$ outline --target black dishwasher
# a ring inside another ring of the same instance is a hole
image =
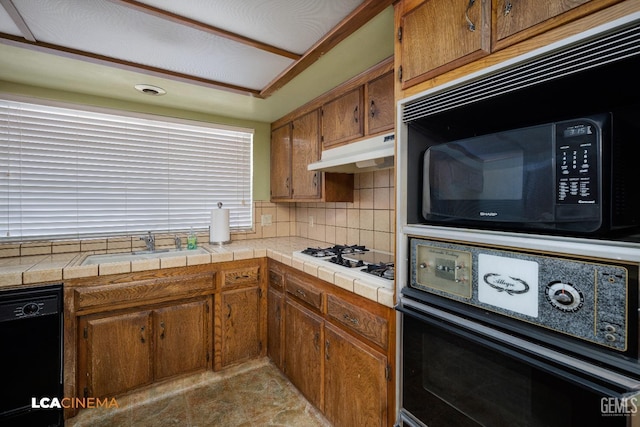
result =
[[[55,403],[62,401],[63,320],[62,299],[62,285],[48,285],[23,289],[0,291],[0,341],[2,345],[2,370],[0,390],[0,426],[19,426],[50,427],[63,425],[63,410]]]

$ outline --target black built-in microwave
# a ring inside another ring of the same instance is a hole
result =
[[[423,154],[422,175],[422,220],[432,224],[515,230],[534,230],[545,233],[574,234],[607,234],[637,226],[640,222],[639,155],[640,135],[636,121],[640,121],[640,116],[608,112],[510,129],[454,140],[437,142],[427,147]]]

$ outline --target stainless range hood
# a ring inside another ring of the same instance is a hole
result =
[[[308,170],[315,170],[328,172],[351,173],[358,173],[386,169],[394,166],[395,138],[393,133],[371,137],[367,139],[347,144],[343,146],[322,151],[321,160],[308,165]]]

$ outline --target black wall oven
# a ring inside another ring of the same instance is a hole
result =
[[[638,341],[638,263],[608,262],[601,260],[573,259],[553,254],[488,247],[463,243],[413,237],[410,241],[409,285],[402,290],[397,309],[401,312],[401,386],[399,426],[527,426],[640,426],[640,371]]]

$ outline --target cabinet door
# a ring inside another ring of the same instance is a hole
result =
[[[621,0],[566,0],[562,1],[552,0],[493,0],[495,5],[494,36],[494,48],[501,48],[562,24],[618,2]],[[585,7],[579,7],[588,3]],[[538,28],[533,29],[534,25]]]
[[[208,315],[210,311],[208,300],[202,300],[154,310],[154,321],[156,342],[155,363],[155,380],[200,369],[206,369],[209,357],[209,326]]]
[[[288,124],[272,131],[271,142],[271,167],[270,178],[271,198],[276,199],[280,198],[287,199],[291,196],[291,126],[292,125]]]
[[[394,101],[394,77],[393,70],[373,80],[367,84],[367,102],[368,134],[373,134],[394,128],[394,118],[395,114]]]
[[[328,323],[325,326],[325,379],[324,383],[325,395],[325,416],[333,425],[342,426],[384,426],[387,422],[387,381],[386,377],[387,361],[385,356],[376,352]]]
[[[363,120],[363,92],[362,87],[358,87],[323,105],[322,110],[322,145],[324,150],[337,144],[357,138],[362,136],[364,131]]]
[[[283,370],[283,342],[282,338],[283,316],[283,293],[269,287],[267,301],[267,353],[269,357],[279,369]]]
[[[218,316],[220,320],[221,332],[220,342],[221,360],[221,367],[223,367],[256,357],[260,354],[262,346],[260,334],[260,287],[252,287],[223,292],[220,296],[221,300]]]
[[[319,159],[319,111],[315,110],[300,117],[292,122],[292,155],[291,159],[292,181],[292,190],[291,195],[295,199],[321,198],[321,182],[322,176],[321,172],[315,171],[309,171],[307,168],[308,164],[315,162]]]
[[[400,45],[402,89],[406,88],[486,55],[490,52],[490,1],[474,0],[404,0],[403,6],[396,9],[401,14],[399,34],[401,38]]]
[[[153,378],[152,361],[152,318],[151,311],[143,311],[111,316],[85,318],[81,319],[79,324],[81,333],[80,346],[80,355],[86,359],[80,362],[80,382],[79,393],[84,394],[84,387],[88,388],[86,394],[92,397],[101,397],[112,396],[151,383]]]
[[[323,410],[322,389],[323,354],[324,330],[322,318],[290,300],[285,300],[285,373],[290,380],[312,404],[322,411]]]

